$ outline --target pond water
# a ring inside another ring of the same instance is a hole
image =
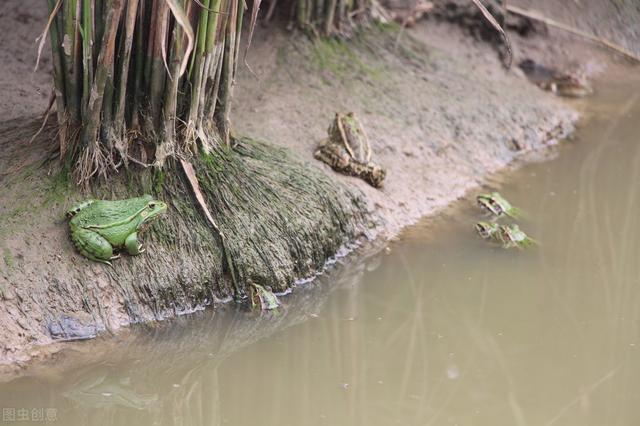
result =
[[[506,251],[477,239],[471,225],[482,216],[470,200],[464,200],[452,211],[408,231],[381,253],[336,265],[329,275],[285,298],[280,312],[261,314],[241,312],[230,307],[124,333],[98,341],[73,344],[53,361],[0,386],[0,399],[4,420],[48,417],[62,425],[396,425],[640,425],[640,84],[608,86],[584,106],[591,117],[579,128],[575,141],[560,145],[556,159],[528,165],[493,182],[493,187],[526,212],[520,226],[541,243],[528,251]]]

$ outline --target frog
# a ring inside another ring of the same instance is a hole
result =
[[[587,96],[593,93],[593,89],[586,79],[575,72],[571,72],[565,73],[545,66],[537,63],[530,59],[526,59],[518,65],[526,75],[528,79],[542,89],[564,97],[577,98]]]
[[[494,222],[479,221],[475,225],[475,229],[479,236],[484,239],[491,240],[497,240],[499,233],[500,225]]]
[[[110,265],[112,260],[117,259],[120,255],[113,255],[116,250],[124,249],[132,256],[142,254],[145,250],[138,239],[138,233],[149,223],[167,211],[167,206],[164,202],[154,199],[150,194],[135,198],[120,200],[87,200],[77,204],[67,211],[71,239],[78,251],[88,259]]]
[[[503,225],[493,222],[487,222],[481,221],[475,224],[475,228],[480,237],[501,244],[503,248],[507,249],[516,247],[521,248],[525,248],[530,246],[536,244],[536,241],[529,237],[521,230],[517,224]]]
[[[517,208],[511,205],[502,195],[497,192],[493,192],[491,193],[481,194],[476,197],[477,202],[479,206],[491,214],[497,217],[504,215],[514,218],[519,217],[521,213]]]
[[[507,249],[510,248],[526,248],[536,244],[537,242],[520,229],[517,224],[513,224],[509,225],[500,225],[497,237],[502,244],[503,248]]]
[[[261,310],[273,310],[279,307],[280,303],[277,297],[269,286],[264,287],[260,285],[253,282],[249,282],[250,286],[251,296],[251,304],[254,309],[259,306]]]
[[[370,144],[364,129],[353,112],[349,112],[345,114],[336,113],[335,117],[328,129],[328,138],[320,142],[314,154],[315,159],[326,163],[335,171],[351,176],[359,177],[375,188],[380,188],[387,174],[386,169],[371,161],[372,154]]]

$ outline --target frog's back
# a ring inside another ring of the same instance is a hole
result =
[[[70,224],[82,227],[101,226],[108,226],[127,219],[134,215],[148,203],[153,198],[149,195],[130,199],[109,201],[110,200],[98,200],[79,212],[71,219]]]

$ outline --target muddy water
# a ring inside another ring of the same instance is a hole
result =
[[[224,308],[216,312],[202,312],[191,318],[136,330],[99,341],[71,345],[57,360],[0,385],[0,404],[5,422],[45,418],[64,425],[395,425],[640,425],[640,83],[603,89],[597,99],[584,105],[591,117],[579,130],[576,140],[560,146],[556,159],[527,166],[492,184],[527,213],[520,226],[540,242],[540,247],[520,253],[489,246],[475,237],[471,224],[481,216],[469,201],[462,201],[455,211],[407,232],[381,254],[335,267],[330,275],[286,297],[279,312],[260,315]]]

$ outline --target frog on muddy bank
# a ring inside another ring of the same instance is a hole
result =
[[[314,154],[315,158],[324,162],[340,173],[361,178],[374,187],[379,188],[386,176],[386,169],[376,164],[371,162],[371,148],[365,132],[354,113],[344,114],[337,113],[328,130],[328,138],[321,142]]]
[[[71,238],[75,246],[81,254],[91,260],[108,264],[120,255],[114,255],[114,249],[126,249],[130,255],[138,255],[145,251],[138,239],[138,233],[144,225],[166,212],[167,207],[165,203],[153,199],[149,194],[140,197],[123,200],[112,201],[100,200],[88,200],[78,204],[68,211],[66,216],[70,217],[69,225]]]

